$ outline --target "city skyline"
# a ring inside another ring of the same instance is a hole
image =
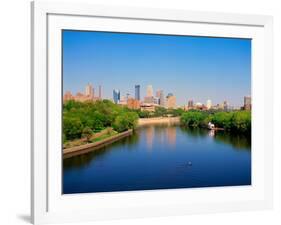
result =
[[[176,102],[176,96],[171,92],[165,95],[164,91],[160,89],[153,91],[153,85],[150,84],[145,87],[145,94],[144,99],[140,98],[141,86],[136,84],[134,87],[135,91],[134,95],[130,93],[123,94],[119,89],[112,89],[112,98],[103,98],[101,92],[102,86],[98,84],[98,97],[95,93],[95,88],[91,83],[87,83],[85,87],[85,91],[81,90],[76,93],[66,90],[63,97],[64,101],[71,100],[71,99],[81,101],[92,100],[94,101],[99,100],[106,99],[110,100],[116,104],[127,105],[128,100],[137,100],[139,104],[150,104],[157,105],[161,107],[170,108],[180,108],[189,109],[197,106],[202,107],[208,110],[217,108],[230,109],[240,109],[244,107],[247,110],[251,110],[251,96],[247,95],[243,96],[243,105],[238,106],[234,106],[226,99],[221,102],[214,102],[210,99],[208,99],[204,102],[200,102],[193,99],[188,98],[184,105],[178,105]]]
[[[102,92],[103,98],[112,99],[112,91],[117,88],[122,96],[126,96],[129,92],[131,97],[136,97],[136,85],[140,85],[140,99],[145,98],[147,85],[152,85],[154,97],[158,90],[163,90],[165,99],[168,93],[173,93],[177,99],[177,106],[186,105],[189,99],[206,104],[206,100],[211,100],[213,104],[222,102],[226,100],[232,105],[236,107],[244,105],[244,96],[251,95],[251,86],[250,82],[251,76],[251,41],[247,39],[216,38],[161,35],[123,34],[104,32],[92,32],[64,31],[63,40],[63,52],[64,56],[63,67],[63,92],[69,91],[76,93],[84,89],[85,83],[91,82],[97,91]]]

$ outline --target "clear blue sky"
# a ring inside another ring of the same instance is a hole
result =
[[[250,95],[251,91],[251,39],[216,38],[183,36],[161,35],[116,33],[107,32],[63,31],[63,91],[69,90],[73,93],[84,90],[85,85],[89,82],[97,89],[98,85],[102,85],[103,93],[103,98],[112,98],[112,89],[119,89],[122,95],[129,93],[134,96],[134,84],[141,84],[141,99],[145,94],[147,85],[152,84],[154,92],[159,89],[164,90],[164,94],[173,93],[177,99],[177,105],[187,104],[188,99],[192,99],[196,102],[206,103],[206,99],[211,99],[213,104],[220,103],[226,99],[232,106],[242,106],[244,95]]]

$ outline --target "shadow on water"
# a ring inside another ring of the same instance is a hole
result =
[[[114,149],[116,150],[117,149],[122,150],[119,148],[115,148],[121,146],[125,146],[130,150],[134,150],[133,146],[139,141],[139,136],[137,132],[134,132],[132,135],[111,144],[111,145],[103,147],[97,150],[83,154],[79,155],[69,158],[63,160],[63,166],[65,169],[69,169],[77,167],[86,167],[95,159],[102,159],[108,153]]]

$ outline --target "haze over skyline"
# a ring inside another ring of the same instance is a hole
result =
[[[145,96],[147,85],[152,85],[154,93],[158,90],[163,90],[165,95],[172,93],[177,97],[177,105],[186,105],[188,100],[192,99],[196,102],[206,103],[207,99],[211,99],[213,104],[220,103],[226,99],[233,106],[243,106],[243,97],[251,93],[251,39],[216,38],[183,36],[138,34],[113,33],[108,32],[63,31],[63,92],[70,90],[73,94],[84,91],[86,83],[92,83],[97,93],[99,85],[101,85],[103,98],[112,99],[112,89],[120,89],[122,97],[129,93],[133,98],[135,93],[135,85],[140,85],[141,100]]]

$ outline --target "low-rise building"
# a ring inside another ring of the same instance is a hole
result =
[[[140,109],[140,101],[136,99],[132,98],[128,98],[127,103],[127,107],[131,109]]]
[[[169,108],[173,109],[176,108],[176,96],[175,96],[171,93],[169,93],[166,98],[166,106],[169,110]]]
[[[153,104],[147,104],[143,103],[145,104],[141,104],[140,109],[141,107],[141,111],[145,111],[154,112],[155,110],[155,105]]]

